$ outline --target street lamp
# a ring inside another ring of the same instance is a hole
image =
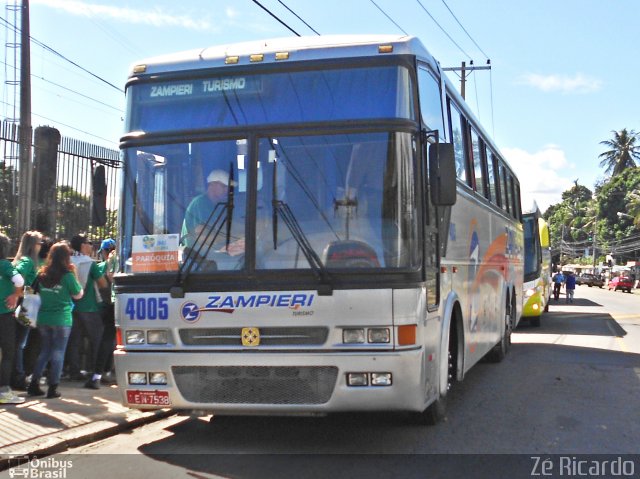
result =
[[[621,212],[618,212],[616,213],[619,218],[626,217],[630,218],[634,218],[634,216]]]

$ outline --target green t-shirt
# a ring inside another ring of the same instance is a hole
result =
[[[25,286],[31,286],[35,280],[37,273],[37,269],[33,261],[30,257],[24,256],[18,261],[14,268],[23,276]]]
[[[198,225],[205,224],[209,218],[215,206],[206,194],[200,194],[191,201],[187,208],[182,228],[181,235],[187,246],[191,246],[193,242],[196,228]]]
[[[7,308],[5,302],[6,298],[15,292],[15,286],[12,281],[12,279],[18,272],[11,263],[5,259],[0,259],[0,314],[9,313],[13,312],[15,310]]]
[[[37,325],[62,326],[72,326],[72,314],[73,305],[72,296],[81,292],[82,288],[73,273],[67,272],[61,279],[60,284],[56,285],[51,288],[47,288],[40,284],[39,288],[39,292],[41,299],[41,305],[38,314]]]
[[[91,264],[86,284],[84,288],[84,297],[75,303],[74,311],[81,312],[99,312],[101,308],[97,301],[95,283],[96,280],[103,276],[104,270],[99,267],[95,262]]]

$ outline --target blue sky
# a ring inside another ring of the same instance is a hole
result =
[[[467,84],[467,101],[517,173],[521,182],[525,210],[535,198],[542,209],[560,201],[560,194],[576,181],[592,189],[596,181],[604,176],[597,157],[605,149],[599,142],[612,137],[611,130],[629,129],[640,130],[640,104],[637,88],[640,66],[636,58],[640,2],[636,0],[614,0],[604,3],[593,0],[539,0],[533,3],[516,0],[435,0],[374,0],[404,31],[419,38],[444,67],[459,66],[462,61],[483,65],[488,55],[493,71],[475,71]],[[150,56],[234,42],[293,35],[250,0],[129,0],[31,0],[31,36],[112,84],[123,89],[131,63]],[[56,126],[64,135],[116,149],[123,128],[124,94],[38,46],[32,44],[32,124]],[[401,30],[378,10],[371,0],[282,0],[320,34],[366,33],[401,34]],[[302,35],[316,35],[275,0],[259,0]],[[3,81],[2,118],[12,117],[13,91]],[[447,5],[483,51],[477,48],[447,9]],[[13,53],[5,48],[3,62],[11,64]],[[4,80],[12,80],[11,68],[4,67]],[[4,18],[12,23],[12,12],[4,10]],[[442,32],[441,27],[454,39],[458,47]],[[5,31],[5,43],[13,39]],[[437,25],[422,7],[436,19]]]

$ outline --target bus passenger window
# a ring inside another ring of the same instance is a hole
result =
[[[509,178],[510,182],[512,201],[513,202],[512,209],[512,216],[519,220],[521,215],[520,210],[520,201],[519,186],[517,182],[511,174]]]
[[[453,104],[449,100],[450,128],[454,149],[457,177],[465,183],[467,183],[467,179],[465,163],[464,143],[463,139],[462,120],[461,114]]]
[[[507,178],[508,174],[504,166],[504,164],[500,164],[501,189],[503,194],[502,199],[502,205],[505,210],[509,212],[511,211],[511,204],[510,191],[509,191]]]
[[[479,137],[474,128],[470,128],[471,150],[473,158],[473,167],[475,179],[475,189],[481,196],[485,196],[485,190],[484,173],[482,165],[482,159],[480,153],[480,148],[481,146]]]
[[[489,179],[489,184],[492,191],[492,198],[494,203],[499,206],[502,206],[500,191],[500,186],[498,170],[498,160],[492,152],[487,158],[488,163]]]
[[[441,141],[445,141],[446,139],[442,114],[441,97],[440,88],[438,82],[430,72],[424,68],[420,68],[418,72],[419,88],[420,107],[423,123],[431,130],[438,130]]]

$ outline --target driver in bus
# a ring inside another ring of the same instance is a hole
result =
[[[182,239],[187,247],[193,247],[196,240],[205,227],[209,219],[209,228],[215,219],[209,217],[217,204],[228,202],[229,182],[229,174],[223,170],[215,169],[207,177],[207,188],[205,192],[195,197],[187,207],[181,233]],[[244,237],[240,238],[233,238],[227,249],[226,240],[226,226],[223,226],[210,251],[236,256],[244,253],[245,245]],[[207,237],[207,232],[203,232],[203,237]],[[203,246],[203,252],[207,250],[207,246]],[[237,184],[233,181],[232,185]]]

